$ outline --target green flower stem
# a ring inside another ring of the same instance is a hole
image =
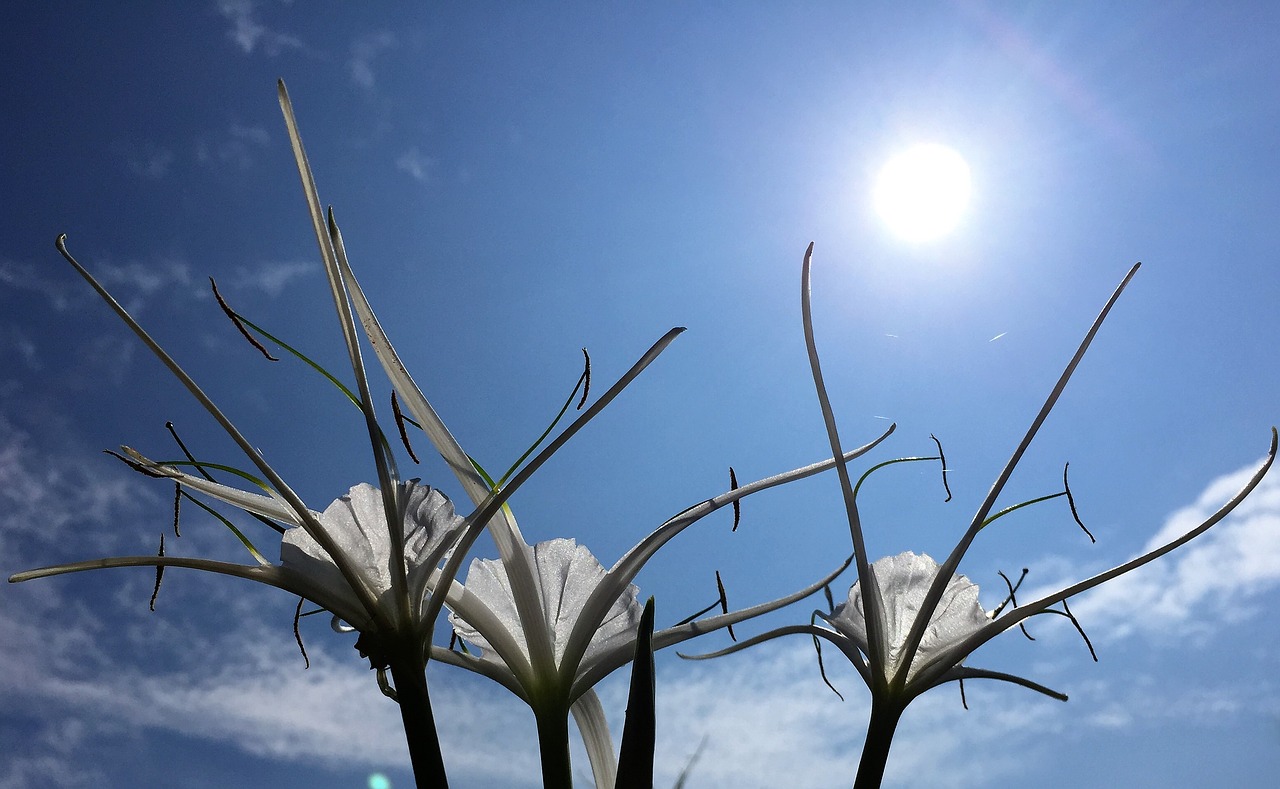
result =
[[[425,667],[420,661],[408,660],[391,660],[390,668],[402,717],[417,789],[447,789],[448,784],[426,682]]]
[[[572,779],[569,744],[568,712],[553,705],[539,705],[544,711],[535,710],[543,777],[543,789],[572,789],[573,783]]]
[[[863,751],[853,789],[880,789],[893,736],[901,716],[905,708],[905,704],[873,699],[871,715]]]

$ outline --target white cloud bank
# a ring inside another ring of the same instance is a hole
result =
[[[366,665],[328,639],[313,635],[311,670],[303,671],[286,624],[253,620],[254,602],[234,607],[239,626],[219,633],[201,625],[210,612],[189,610],[179,619],[145,621],[130,636],[179,666],[161,672],[137,663],[141,649],[102,653],[103,613],[113,601],[61,601],[56,584],[29,595],[10,594],[0,614],[0,705],[41,719],[49,732],[66,722],[83,727],[72,737],[38,739],[0,771],[0,788],[92,785],[94,768],[79,758],[75,742],[109,736],[121,726],[175,732],[192,738],[231,744],[249,753],[289,763],[364,765],[371,769],[408,763],[395,705],[380,696]],[[842,703],[821,684],[808,640],[794,637],[721,660],[690,664],[664,658],[659,661],[658,786],[670,786],[705,742],[687,785],[701,789],[787,785],[801,789],[847,785],[852,779],[867,719],[867,696],[855,674],[833,653],[828,669],[849,700]],[[970,691],[971,710],[965,712],[955,694],[936,690],[913,703],[899,731],[885,786],[971,787],[1001,785],[1024,775],[1062,736],[1085,737],[1082,725],[1099,733],[1185,722],[1188,709],[1199,721],[1265,714],[1275,706],[1272,692],[1232,678],[1210,677],[1198,687],[1153,684],[1117,690],[1101,679],[1075,684],[1071,706],[990,682]],[[1280,583],[1280,480],[1279,475],[1208,535],[1149,571],[1090,595],[1075,606],[1077,612],[1120,633],[1195,620],[1207,628],[1251,614],[1250,601]],[[539,776],[532,718],[521,703],[491,683],[441,665],[432,669],[432,690],[447,763],[458,785],[472,787],[535,787]],[[71,509],[103,514],[123,505],[108,489],[66,508],[40,491],[61,489],[58,482],[31,472],[20,450],[3,448],[0,472],[16,511],[29,518],[36,510],[65,525]],[[1153,544],[1196,524],[1242,483],[1242,471],[1212,482],[1192,506],[1172,514]],[[226,610],[226,599],[244,597],[243,586],[229,579],[187,575],[181,592]],[[627,671],[609,677],[600,689],[616,737],[622,730]],[[580,752],[574,764],[585,777],[586,763]]]
[[[1090,627],[1117,638],[1135,634],[1195,633],[1205,635],[1225,623],[1234,623],[1258,614],[1253,604],[1258,596],[1280,586],[1280,470],[1272,469],[1250,496],[1226,518],[1203,535],[1169,555],[1131,573],[1114,580],[1072,601],[1073,612]],[[1254,464],[1212,481],[1192,505],[1174,512],[1144,548],[1145,552],[1172,540],[1201,524],[1245,484],[1258,466]]]

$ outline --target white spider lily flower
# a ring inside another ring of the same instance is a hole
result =
[[[430,626],[421,617],[440,565],[464,529],[464,520],[454,513],[453,505],[445,495],[432,487],[410,481],[402,484],[399,497],[403,507],[402,526],[405,570],[413,628],[424,629]],[[363,482],[329,505],[317,518],[334,544],[349,557],[379,603],[393,609],[391,528],[387,525],[380,490]],[[358,600],[330,555],[305,529],[297,527],[286,530],[281,543],[281,565],[313,580],[354,606]],[[365,623],[349,623],[358,628]]]
[[[882,650],[879,661],[888,677],[899,676],[905,660],[905,645],[913,625],[919,615],[926,596],[940,568],[930,556],[905,552],[896,556],[884,557],[871,564],[870,575],[877,587],[881,606]],[[978,587],[964,576],[953,575],[931,616],[923,638],[906,669],[906,680],[909,685],[922,667],[936,660],[947,662],[948,652],[988,624],[991,618],[978,601]],[[850,639],[859,652],[865,655],[872,653],[867,631],[861,580],[851,587],[847,601],[841,604],[829,615],[821,615],[837,632]]]
[[[581,652],[585,663],[591,661],[607,646],[621,640],[633,642],[643,608],[638,599],[638,587],[629,583],[616,598],[603,619],[589,637],[585,649],[571,643],[577,621],[592,591],[606,579],[607,571],[587,548],[572,539],[559,538],[538,543],[530,547],[527,553],[532,562],[538,582],[539,601],[543,620],[539,623],[549,629],[557,678],[567,651]],[[455,611],[448,617],[458,637],[483,649],[482,659],[511,666],[530,666],[532,660],[509,577],[501,560],[473,559],[463,587],[500,619],[520,654],[500,657],[491,643]],[[526,677],[531,685],[538,682],[537,674]]]
[[[587,548],[570,539],[553,539],[530,546],[521,541],[510,546],[503,559],[474,559],[464,584],[455,584],[446,598],[456,635],[480,649],[479,654],[432,647],[432,658],[482,674],[503,685],[529,704],[538,723],[545,785],[562,785],[568,768],[563,729],[571,713],[583,736],[598,788],[613,788],[617,766],[603,710],[593,688],[600,679],[631,660],[642,609],[632,580],[651,556],[676,535],[705,516],[750,494],[834,468],[835,460],[828,460],[741,486],[688,508],[671,518],[606,570]],[[849,565],[847,561],[832,574],[785,597],[748,608],[684,623],[653,633],[654,650],[787,606],[818,591]],[[847,454],[849,460],[870,451],[893,431],[892,426],[881,437]],[[518,578],[532,579],[534,592],[524,600],[513,581]],[[538,642],[548,646],[543,653],[533,647]]]
[[[278,83],[278,93],[313,229],[317,240],[356,384],[352,397],[366,421],[378,485],[359,486],[322,513],[310,509],[180,365],[142,327],[66,249],[64,236],[57,243],[63,256],[218,423],[260,473],[266,496],[208,482],[133,454],[140,466],[250,512],[295,527],[285,533],[282,565],[273,564],[251,547],[257,566],[178,556],[111,557],[14,574],[10,582],[91,569],[134,566],[183,567],[232,575],[272,585],[311,600],[362,632],[358,644],[379,670],[379,684],[399,701],[414,771],[420,785],[444,785],[446,780],[424,675],[433,628],[446,596],[462,588],[454,580],[463,557],[481,532],[490,526],[501,553],[507,557],[522,541],[504,502],[556,451],[618,395],[683,329],[670,330],[616,383],[499,490],[485,484],[402,367],[353,277],[331,210],[326,220],[284,84]],[[398,392],[462,482],[477,507],[460,525],[425,488],[400,481],[394,458],[377,423],[361,351],[353,308]],[[513,586],[522,610],[536,587],[530,575],[514,573]],[[415,530],[421,517],[431,524],[430,536]],[[381,668],[389,668],[396,690],[387,685]],[[545,646],[534,637],[534,654]],[[446,562],[436,575],[437,560]]]
[[[1252,478],[1211,517],[1176,539],[1113,568],[1034,601],[1005,611],[985,612],[978,601],[976,585],[957,573],[958,565],[977,534],[998,517],[1023,505],[991,515],[996,501],[1020,459],[1052,409],[1113,305],[1139,267],[1135,265],[1110,297],[952,552],[941,565],[929,557],[908,552],[869,563],[857,503],[858,487],[851,482],[821,370],[813,332],[810,292],[812,243],[804,255],[801,293],[803,325],[812,374],[842,489],[859,573],[846,601],[832,613],[813,612],[830,626],[794,625],[775,629],[711,654],[694,656],[701,660],[731,653],[784,635],[804,634],[833,643],[845,654],[870,689],[873,707],[854,789],[873,789],[880,786],[892,738],[903,711],[916,696],[942,683],[971,678],[995,679],[1018,684],[1064,701],[1068,697],[1022,677],[962,665],[969,656],[990,639],[1055,605],[1156,559],[1199,536],[1229,514],[1259,484],[1275,460],[1280,436],[1273,426],[1269,451]]]
[[[159,464],[126,447],[127,455],[146,472],[174,479],[182,485],[256,515],[287,524],[280,543],[280,563],[276,565],[261,559],[258,566],[172,556],[117,557],[29,571],[13,576],[15,581],[103,567],[144,566],[186,566],[245,578],[281,588],[311,600],[362,633],[378,633],[380,621],[394,623],[394,629],[417,634],[430,627],[421,618],[427,598],[439,577],[439,565],[446,559],[466,525],[444,493],[414,480],[399,484],[396,499],[402,509],[400,532],[404,547],[403,561],[411,614],[409,621],[399,621],[393,581],[392,534],[398,531],[388,526],[380,490],[366,482],[355,486],[320,512],[309,510],[305,519],[278,497],[252,493],[187,474],[174,467]],[[376,600],[381,616],[372,615],[361,602],[364,597]],[[350,578],[340,569],[334,555],[341,555],[352,574]],[[334,553],[323,547],[320,539],[333,547]]]

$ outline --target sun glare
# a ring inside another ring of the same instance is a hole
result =
[[[876,211],[894,234],[911,243],[922,243],[941,237],[955,228],[963,214],[970,193],[970,170],[963,157],[953,149],[944,145],[929,143],[915,146],[891,158],[881,170],[876,183],[874,198]]]

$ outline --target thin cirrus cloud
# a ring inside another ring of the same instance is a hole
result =
[[[258,20],[255,4],[250,0],[219,0],[217,7],[219,12],[231,25],[226,34],[246,54],[251,54],[257,49],[271,58],[289,50],[305,50],[301,40],[295,36],[272,30]]]
[[[137,176],[146,180],[158,181],[163,179],[169,174],[176,159],[176,155],[171,149],[149,145],[144,145],[134,150],[122,150],[130,172]]]
[[[402,154],[396,161],[396,168],[420,182],[427,181],[429,170],[434,165],[434,159],[423,154],[418,147],[414,146]]]
[[[207,279],[195,273],[190,263],[178,257],[158,257],[147,262],[133,260],[118,264],[99,257],[92,262],[94,275],[116,293],[129,294],[128,309],[140,312],[154,295],[161,294],[168,298],[179,297],[203,301],[210,297]],[[48,266],[39,266],[0,257],[0,282],[7,290],[22,291],[44,297],[56,313],[98,300],[77,276],[50,276]],[[260,292],[272,298],[279,296],[290,283],[318,270],[317,264],[301,261],[265,261],[253,266],[236,269],[229,284],[235,288]]]
[[[196,143],[195,153],[197,161],[201,164],[214,167],[233,167],[240,170],[247,170],[254,165],[258,151],[270,144],[271,136],[263,127],[241,125],[233,123],[226,130],[202,136]]]
[[[379,56],[394,49],[398,42],[394,34],[388,31],[379,32],[363,35],[356,38],[351,45],[351,56],[348,64],[351,77],[354,83],[366,89],[374,89],[376,80],[372,64]]]
[[[279,296],[292,281],[318,272],[318,264],[300,261],[282,261],[280,262],[266,262],[256,265],[252,268],[238,268],[233,276],[231,285],[240,288],[259,291],[273,298]]]

